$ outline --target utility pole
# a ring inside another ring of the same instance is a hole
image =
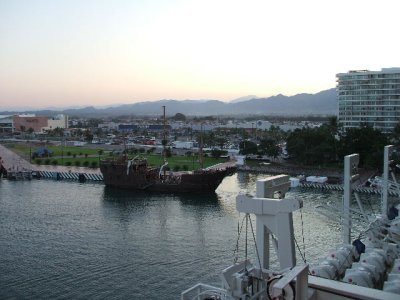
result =
[[[163,142],[162,140],[163,148],[163,157],[165,163],[166,157],[166,143],[167,145],[166,136],[166,119],[165,106],[162,106],[163,110]]]

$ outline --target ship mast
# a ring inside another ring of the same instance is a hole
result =
[[[166,136],[166,119],[165,106],[162,106],[163,110],[163,138],[162,142],[163,146],[163,155],[164,163],[166,160],[166,143],[167,145]]]
[[[204,165],[203,158],[203,123],[201,123],[200,141],[199,157],[199,161],[201,169],[203,169]]]
[[[163,177],[165,180],[166,176],[166,169],[167,161],[166,156],[167,158],[166,149],[167,142],[166,137],[166,114],[165,112],[166,106],[162,106],[163,110],[163,138],[162,142],[163,148],[163,165],[161,166],[161,170],[163,174]]]

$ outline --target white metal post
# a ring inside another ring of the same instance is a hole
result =
[[[269,263],[270,255],[269,251],[270,239],[272,233],[277,241],[277,253],[281,269],[295,266],[296,262],[295,251],[292,212],[302,207],[302,202],[298,200],[283,198],[290,186],[289,176],[285,175],[279,175],[270,178],[258,180],[257,185],[256,197],[252,198],[244,195],[239,195],[236,200],[237,210],[244,213],[254,213],[256,216],[256,226],[257,230],[256,235],[258,250],[263,268],[269,269]],[[278,198],[273,198],[275,196]]]
[[[342,227],[343,241],[344,244],[350,244],[351,240],[351,222],[350,207],[350,203],[352,192],[353,171],[354,167],[358,166],[359,158],[359,154],[354,154],[345,156],[344,161],[344,186],[343,209]]]
[[[256,239],[261,263],[263,268],[268,269],[269,269],[270,255],[269,251],[270,247],[270,233],[264,222],[261,217],[257,217],[256,220]]]
[[[389,171],[390,157],[393,149],[393,145],[388,145],[384,147],[384,150],[383,174],[382,197],[382,215],[387,216],[388,210],[388,189]]]

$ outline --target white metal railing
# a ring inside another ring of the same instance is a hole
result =
[[[186,290],[181,293],[181,300],[201,300],[214,296],[218,297],[218,299],[225,300],[230,300],[234,298],[230,297],[225,289],[218,288],[210,285],[199,283],[194,286]]]

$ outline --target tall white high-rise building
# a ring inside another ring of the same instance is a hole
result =
[[[337,74],[337,88],[339,109],[338,122],[344,129],[353,128],[357,128],[365,124],[373,127],[387,133],[391,132],[396,125],[400,120],[400,68],[384,68],[380,71],[358,70]]]

